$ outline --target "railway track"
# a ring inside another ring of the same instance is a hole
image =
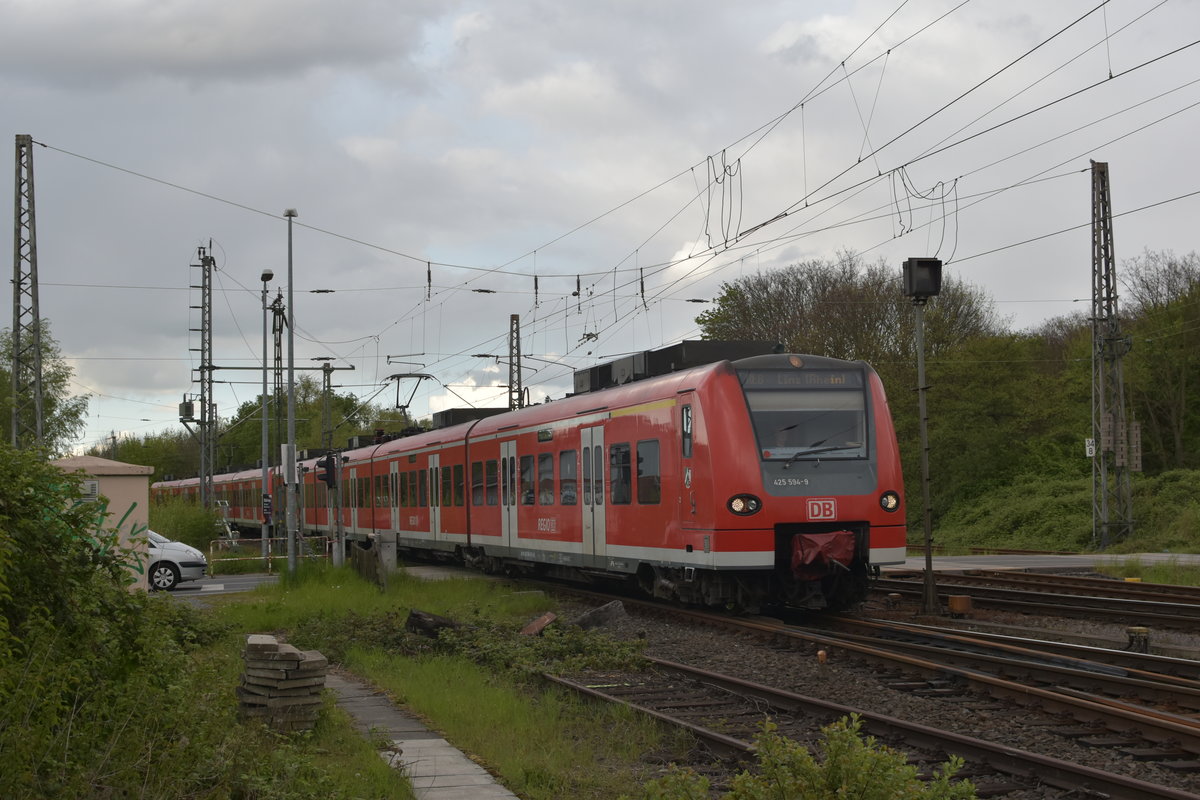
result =
[[[975,784],[980,797],[998,797],[1048,786],[1067,792],[1086,791],[1090,795],[1117,798],[1195,800],[1192,793],[1013,748],[1008,745],[978,739],[660,659],[651,658],[652,671],[631,673],[596,673],[573,679],[547,675],[548,680],[593,698],[623,705],[689,731],[716,753],[726,758],[745,759],[755,751],[751,740],[765,719],[773,720],[782,734],[811,746],[817,731],[835,720],[855,714],[862,722],[864,731],[890,747],[907,753],[926,776],[951,755],[962,757],[967,766],[955,779],[968,778]]]
[[[1189,593],[1169,591],[1175,587],[1166,587],[1159,593],[1152,584],[1137,584],[1114,581],[1098,581],[1099,585],[1075,583],[1062,576],[1035,576],[1025,572],[1021,578],[1006,575],[954,574],[941,573],[935,576],[939,601],[946,605],[951,594],[969,596],[973,607],[1003,610],[1029,614],[1094,620],[1102,619],[1121,624],[1133,624],[1200,633],[1200,598]],[[924,593],[922,576],[914,572],[910,575],[896,574],[875,581],[874,591],[918,598]]]
[[[1184,724],[1200,726],[1200,663],[1136,653],[1061,645],[1032,639],[980,637],[964,632],[891,622],[834,618],[819,628],[800,629],[834,636],[840,641],[861,643],[871,647],[928,658],[942,664],[985,672],[1028,686],[1045,687],[1061,693],[1072,692],[1148,714],[1163,714]],[[1195,747],[1200,755],[1200,738]]]
[[[880,621],[857,622],[838,616],[821,628],[788,626],[777,620],[737,618],[625,599],[625,604],[640,614],[670,618],[729,631],[732,643],[740,635],[764,639],[776,650],[787,648],[804,661],[821,649],[842,668],[869,670],[875,680],[892,690],[970,710],[983,719],[1013,721],[1082,747],[1111,751],[1120,758],[1159,765],[1164,774],[1180,776],[1179,780],[1163,779],[1163,785],[1175,785],[1186,774],[1200,772],[1200,676],[1195,661],[1007,636],[976,636],[970,633]],[[1116,794],[1112,796],[1175,796]]]

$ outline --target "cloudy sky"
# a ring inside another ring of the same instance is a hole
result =
[[[218,371],[215,398],[222,417],[258,395],[262,361],[261,272],[273,269],[272,295],[288,283],[286,208],[295,208],[292,264],[297,368],[332,356],[339,388],[385,404],[410,403],[413,414],[464,404],[505,405],[508,366],[473,354],[506,354],[510,315],[518,314],[532,400],[569,391],[572,369],[629,352],[698,337],[694,318],[727,280],[851,249],[898,266],[906,257],[933,255],[988,293],[1016,330],[1087,307],[1090,290],[1091,160],[1109,162],[1118,260],[1150,250],[1193,251],[1200,205],[1196,134],[1200,114],[1200,5],[1192,0],[889,0],[827,1],[609,0],[325,0],[0,0],[0,128],[33,136],[40,308],[75,373],[74,392],[92,396],[83,449],[111,435],[138,435],[177,426],[177,403],[197,388],[199,312],[198,248],[212,248],[214,364],[248,369]],[[415,371],[433,379],[390,384],[387,376]]]

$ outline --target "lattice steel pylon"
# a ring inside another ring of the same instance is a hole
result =
[[[199,499],[203,508],[211,508],[214,504],[213,476],[216,446],[216,410],[213,399],[212,308],[212,274],[215,264],[210,247],[199,246],[197,256],[197,262],[189,266],[201,269],[200,284],[190,284],[190,289],[199,289],[201,293],[200,304],[191,306],[191,310],[200,310],[200,328],[189,328],[190,332],[200,333],[200,348],[189,348],[200,353],[200,363],[193,378],[199,385],[200,418],[198,422],[199,434],[193,433],[199,444]],[[190,429],[189,420],[180,420]]]
[[[524,403],[523,393],[521,363],[520,334],[520,323],[518,314],[510,314],[509,348],[509,397],[508,406],[510,410],[522,408]]]
[[[1131,471],[1140,471],[1140,436],[1136,424],[1131,425],[1126,412],[1122,366],[1122,357],[1131,347],[1131,338],[1121,333],[1119,314],[1107,163],[1092,161],[1092,168],[1092,310],[1093,342],[1092,431],[1094,451],[1093,462],[1093,541],[1102,548],[1133,533],[1134,521],[1132,505]]]
[[[15,139],[16,159],[14,215],[14,254],[11,383],[12,396],[11,443],[15,449],[41,448],[43,444],[43,422],[44,416],[38,287],[32,136],[17,134]]]

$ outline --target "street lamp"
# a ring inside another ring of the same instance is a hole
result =
[[[285,463],[287,486],[287,546],[288,572],[294,574],[296,570],[298,521],[297,504],[298,496],[296,460],[295,419],[294,342],[293,265],[293,220],[297,215],[296,209],[287,209],[282,213],[287,220],[287,258],[288,280],[287,300],[288,328],[288,382],[287,405],[287,438]]]
[[[924,310],[927,300],[938,295],[940,291],[942,261],[934,258],[908,258],[903,265],[903,293],[912,299],[915,315],[915,334],[917,351],[920,447],[925,567],[923,602],[924,614],[935,614],[939,612],[937,592],[932,563],[932,536],[929,482],[929,451],[927,429],[926,389],[924,354]]]
[[[262,495],[261,501],[262,509],[261,546],[262,556],[269,566],[269,545],[271,528],[272,504],[269,459],[268,392],[268,319],[269,307],[267,302],[268,284],[273,278],[273,270],[264,269],[260,278],[262,282],[263,344],[261,445]]]

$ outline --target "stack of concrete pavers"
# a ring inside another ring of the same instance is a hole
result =
[[[318,650],[302,651],[269,635],[252,634],[247,636],[246,646],[243,654],[245,669],[237,691],[241,716],[260,718],[277,730],[290,731],[312,729],[320,709],[329,661]]]

